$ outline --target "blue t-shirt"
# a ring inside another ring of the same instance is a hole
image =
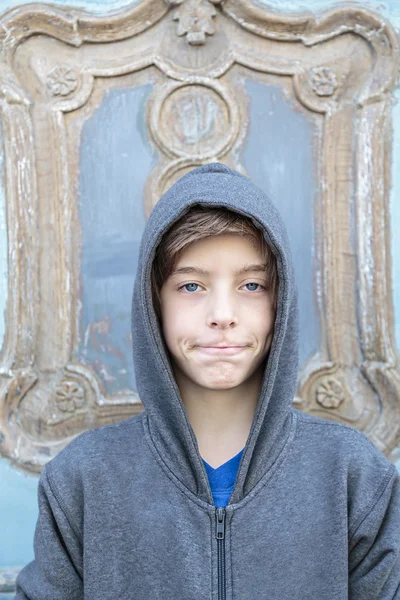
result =
[[[204,464],[207,472],[214,501],[215,507],[225,507],[227,504],[232,493],[237,472],[244,448],[237,454],[237,455],[215,469],[211,466],[203,459]]]

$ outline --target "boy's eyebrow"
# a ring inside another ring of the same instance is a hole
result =
[[[208,276],[211,273],[199,267],[189,266],[183,266],[173,270],[170,276],[181,274],[188,274],[195,273]],[[250,264],[236,270],[233,275],[237,276],[249,272],[266,272],[268,265],[266,264]]]

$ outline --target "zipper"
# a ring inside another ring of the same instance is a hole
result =
[[[218,507],[220,508],[216,508],[216,528],[217,550],[218,572],[218,600],[226,600],[226,590],[225,545],[225,521],[226,513],[225,508]]]

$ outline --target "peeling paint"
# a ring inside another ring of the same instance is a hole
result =
[[[392,269],[394,305],[395,338],[397,351],[400,357],[400,90],[397,90],[395,96],[395,103],[393,107],[393,119],[394,125],[393,148],[392,184],[391,193],[391,239]],[[398,464],[400,469],[400,460]]]
[[[3,130],[1,122],[0,125],[0,351],[2,350],[5,332],[6,318],[6,311],[8,295],[8,262],[7,258],[8,254],[7,224],[6,211],[6,204],[4,178],[4,160],[3,137]]]

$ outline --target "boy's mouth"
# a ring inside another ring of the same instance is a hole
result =
[[[197,349],[207,354],[219,354],[232,355],[237,354],[246,348],[246,346],[198,346]]]

